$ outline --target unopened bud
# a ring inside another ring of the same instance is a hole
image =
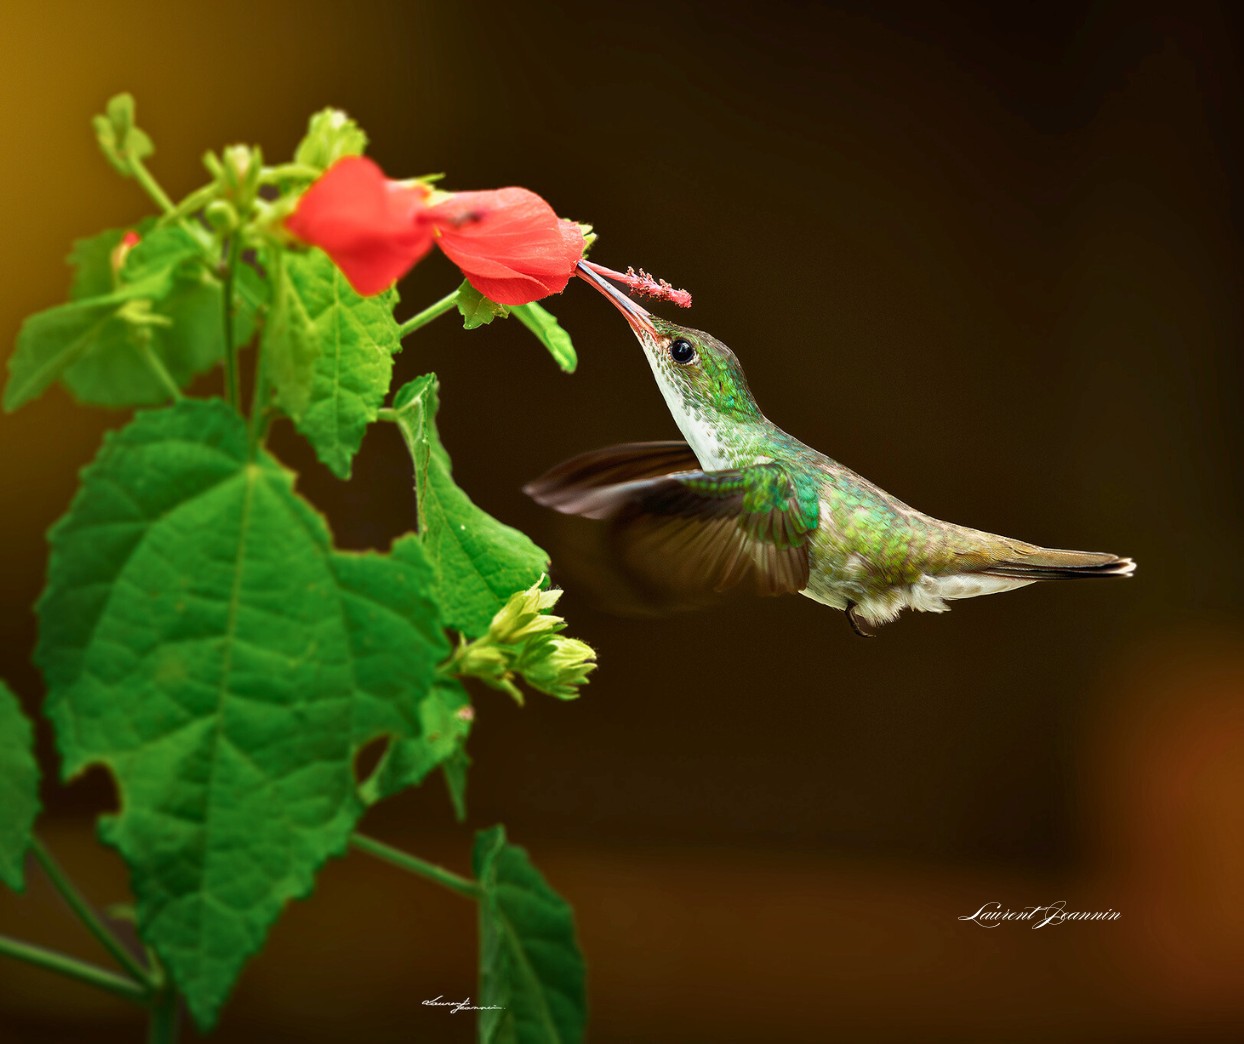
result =
[[[141,237],[134,230],[127,230],[122,236],[120,240],[110,253],[110,267],[115,285],[118,281],[126,259],[131,250],[141,241]]]
[[[490,624],[488,634],[491,640],[500,644],[514,645],[529,637],[539,634],[564,629],[566,623],[561,617],[547,613],[558,601],[562,593],[561,589],[553,588],[541,590],[543,578],[527,590],[516,592],[496,614]]]
[[[578,687],[586,683],[588,674],[596,668],[596,653],[589,645],[577,639],[554,635],[546,640],[530,644],[518,667],[525,681],[534,688],[561,699],[573,699],[578,697]]]

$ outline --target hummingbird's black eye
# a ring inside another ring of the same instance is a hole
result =
[[[694,345],[685,338],[676,338],[669,344],[669,353],[674,362],[684,365],[694,360],[696,353]]]

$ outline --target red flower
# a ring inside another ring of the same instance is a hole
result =
[[[334,163],[301,197],[293,213],[285,221],[286,228],[299,239],[325,250],[359,295],[374,295],[388,288],[432,248],[434,233],[425,203],[429,191],[423,184],[408,185],[388,180],[374,162],[364,157],[347,156]]]
[[[480,293],[504,305],[522,305],[565,289],[586,244],[578,224],[560,219],[543,198],[523,188],[457,193],[434,206],[427,206],[428,188],[389,181],[377,165],[359,156],[340,159],[306,191],[284,224],[293,235],[326,251],[359,294],[376,294],[391,285],[438,243]]]
[[[544,199],[524,188],[511,187],[497,190],[456,193],[451,199],[431,209],[432,219],[437,226],[439,248],[461,269],[472,286],[487,298],[505,305],[522,305],[564,290],[586,245],[578,224],[560,219]]]

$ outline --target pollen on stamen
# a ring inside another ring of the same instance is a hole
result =
[[[655,278],[641,268],[637,272],[632,266],[623,274],[589,261],[583,263],[600,275],[625,285],[634,292],[653,299],[667,301],[681,308],[689,308],[692,304],[692,295],[688,291],[673,287],[667,280]]]

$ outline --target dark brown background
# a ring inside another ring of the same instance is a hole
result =
[[[2,20],[6,158],[0,172],[8,260],[1,327],[11,339],[24,315],[62,299],[69,240],[140,216],[144,200],[97,157],[88,122],[111,92],[130,89],[159,150],[152,167],[174,195],[201,182],[201,151],[241,139],[286,157],[313,109],[335,103],[360,119],[384,168],[396,176],[446,169],[452,189],[524,184],[599,230],[598,261],[646,267],[696,292],[692,321],[734,346],[771,418],[931,514],[1047,544],[1131,553],[1141,565],[1131,584],[1044,587],[958,605],[950,616],[907,616],[869,643],[853,639],[840,615],[801,599],[740,604],[666,620],[622,620],[593,610],[573,585],[562,602],[576,633],[599,647],[602,669],[577,704],[480,693],[469,827],[502,821],[578,911],[596,1041],[793,1040],[1229,1040],[1244,1032],[1244,701],[1240,588],[1239,17],[1216,5],[625,5],[229,3],[8,4]],[[326,867],[314,898],[292,906],[242,980],[217,1039],[447,1041],[471,1039],[471,1023],[418,1002],[473,993],[474,929],[470,905],[357,855]],[[565,378],[514,323],[465,335],[447,318],[408,341],[398,379],[435,369],[443,380],[442,430],[460,482],[488,509],[558,552],[555,520],[522,498],[520,484],[566,455],[610,442],[672,436],[673,426],[625,324],[578,284],[550,304],[577,339],[581,372]],[[42,689],[29,660],[47,527],[66,507],[79,469],[122,415],[75,408],[59,390],[1,422],[5,496],[3,673],[34,709]],[[369,435],[352,484],[337,483],[282,429],[273,440],[347,547],[380,546],[412,524],[409,466],[392,431]],[[126,1005],[8,962],[0,967],[0,1035],[5,1041],[139,1039],[142,1022]],[[98,771],[64,789],[48,784],[42,834],[100,904],[126,896],[124,867],[93,843],[91,818],[115,799]],[[436,783],[371,814],[367,830],[462,870],[470,846]],[[37,876],[25,897],[0,896],[0,930],[101,959]],[[1123,911],[1119,922],[985,930],[955,919],[994,899],[1014,908],[1061,899],[1072,909]],[[436,257],[402,285],[411,313],[455,285],[454,270]]]

